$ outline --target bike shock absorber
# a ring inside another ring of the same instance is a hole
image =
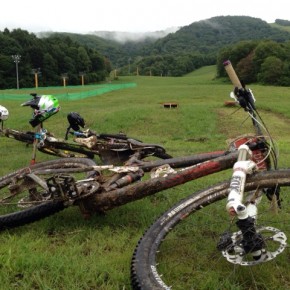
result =
[[[127,174],[119,179],[115,181],[111,184],[110,185],[107,189],[107,191],[122,187],[130,184],[141,179],[143,177],[144,173],[142,170],[140,170],[136,172],[131,172]]]

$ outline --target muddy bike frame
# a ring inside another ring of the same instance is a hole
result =
[[[99,192],[96,194],[83,203],[91,205],[88,207],[93,209],[92,213],[95,211],[106,211],[133,201],[152,195],[156,193],[188,182],[205,176],[231,168],[237,160],[237,152],[225,152],[217,158],[211,158],[213,157],[212,153],[206,154],[208,153],[193,156],[164,160],[164,164],[168,165],[172,168],[182,167],[186,164],[194,164],[172,172],[163,176],[155,177],[146,181],[138,182],[111,190],[110,187],[104,188],[103,192]],[[162,163],[161,161],[136,167],[136,171],[141,170],[145,172],[157,167]],[[130,180],[130,173],[121,178]],[[134,170],[134,166],[128,170]],[[201,163],[203,159],[207,159]]]
[[[79,131],[77,132],[71,132],[77,137],[76,142],[70,142],[63,139],[59,139],[54,137],[43,128],[43,124],[38,125],[35,132],[28,131],[24,132],[8,128],[4,130],[3,121],[1,121],[0,135],[20,141],[29,144],[33,144],[33,152],[31,162],[33,165],[36,161],[36,151],[38,150],[44,153],[60,157],[85,157],[93,159],[95,155],[99,156],[103,164],[121,164],[129,159],[130,155],[137,151],[142,153],[142,158],[149,156],[154,156],[163,159],[172,158],[161,145],[145,143],[136,139],[128,137],[124,134],[97,134],[91,131],[88,136],[86,132]]]

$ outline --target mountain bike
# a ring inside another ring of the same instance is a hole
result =
[[[266,129],[254,105],[252,92],[246,88],[239,80],[229,62],[225,62],[225,66],[235,88],[235,97],[250,116],[256,129],[257,136],[267,142],[269,151],[251,152],[248,147],[248,140],[238,141],[240,145],[237,161],[233,167],[233,173],[231,179],[206,188],[190,195],[173,206],[160,216],[147,230],[139,241],[134,252],[131,264],[131,277],[133,289],[273,289],[280,285],[282,289],[288,289],[290,284],[289,273],[289,245],[287,241],[290,231],[289,191],[290,179],[290,169],[281,170],[277,169],[277,153],[270,137],[268,144],[265,135],[261,135],[261,128]]]
[[[96,155],[100,157],[101,162],[104,164],[121,164],[129,159],[132,154],[137,151],[141,153],[140,158],[144,158],[149,156],[153,156],[158,158],[165,159],[172,158],[161,145],[145,143],[137,139],[129,137],[125,133],[111,134],[102,133],[98,134],[90,129],[82,130],[80,127],[84,128],[85,124],[84,120],[77,112],[70,112],[67,116],[69,124],[64,139],[54,137],[52,133],[43,128],[43,121],[36,128],[35,132],[31,131],[24,132],[8,128],[4,129],[4,120],[1,118],[1,124],[0,135],[20,141],[35,147],[31,164],[35,163],[35,150],[51,155],[61,157],[71,157],[82,158],[84,157],[93,159]],[[70,135],[74,135],[74,142],[67,141]],[[7,116],[5,114],[5,120],[7,120]]]
[[[152,161],[145,161],[140,159],[140,151],[133,154],[124,166],[108,165],[96,165],[94,160],[86,158],[61,158],[31,165],[4,176],[0,178],[0,229],[12,228],[42,219],[68,207],[74,205],[78,206],[84,216],[88,217],[95,213],[102,213],[114,208],[163,190],[208,174],[229,168],[233,165],[237,155],[236,151],[229,151],[225,150],[198,154],[191,156]],[[144,181],[140,181],[146,172],[150,172],[152,178]],[[171,177],[172,168],[182,168]]]

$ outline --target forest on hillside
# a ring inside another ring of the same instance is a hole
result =
[[[232,58],[234,64],[238,64],[238,69],[248,81],[284,85],[289,85],[287,56],[290,55],[288,42],[290,38],[290,33],[283,28],[289,27],[289,21],[279,19],[275,20],[275,26],[271,25],[260,19],[244,16],[220,16],[197,22],[181,28],[177,31],[157,40],[148,38],[143,41],[119,43],[111,39],[107,41],[93,35],[85,35],[69,34],[76,41],[85,44],[89,47],[95,47],[110,59],[113,68],[117,69],[119,75],[133,74],[163,76],[181,76],[203,66],[208,65],[218,64],[218,77],[223,75],[220,68],[222,58]],[[267,57],[277,57],[273,59],[269,59],[263,64]],[[275,73],[275,68],[279,69],[279,74]],[[248,69],[244,69],[247,62]],[[284,62],[283,68],[280,62]],[[271,75],[278,75],[272,78]]]
[[[16,84],[15,77],[17,72],[19,77],[19,88],[35,86],[35,77],[37,77],[39,86],[53,86],[62,85],[64,79],[68,85],[80,85],[82,75],[87,83],[95,83],[104,80],[108,75],[111,69],[109,61],[95,49],[90,48],[72,40],[70,37],[64,37],[60,35],[54,35],[47,38],[38,38],[35,34],[19,29],[11,30],[5,29],[0,35],[0,89],[4,89],[15,88]]]
[[[279,43],[272,40],[265,40],[261,41],[242,41],[230,46],[221,49],[217,58],[217,76],[220,77],[225,76],[225,71],[223,65],[224,60],[230,59],[239,77],[246,83],[254,83],[258,82],[262,84],[282,86],[290,86],[290,41]]]
[[[274,27],[260,19],[244,16],[219,16],[193,23],[157,40],[149,37],[140,41],[128,41],[120,43],[111,39],[105,39],[95,35],[87,35],[68,33],[44,33],[38,36],[20,29],[0,31],[0,89],[9,88],[15,88],[15,64],[18,69],[20,87],[34,87],[35,74],[37,74],[40,86],[48,86],[61,85],[64,78],[69,85],[79,85],[81,76],[85,78],[85,83],[95,83],[105,80],[111,70],[115,70],[118,75],[128,75],[133,74],[159,76],[181,76],[203,66],[217,64],[218,76],[223,76],[221,65],[223,59],[231,59],[238,71],[247,82],[257,82],[285,86],[290,85],[289,76],[290,32],[284,29],[289,27],[289,21],[277,19]],[[21,56],[17,63],[16,55]]]
[[[241,41],[245,41],[256,40],[257,42],[267,40],[271,40],[278,44],[286,42],[290,40],[290,35],[288,32],[274,28],[264,21],[255,18],[243,16],[221,16],[197,22],[182,28],[177,32],[166,37],[158,40],[150,46],[151,49],[146,48],[145,56],[136,64],[141,72],[148,75],[148,70],[156,66],[160,68],[164,75],[168,75],[179,76],[205,65],[216,64],[219,51],[224,48],[234,45]],[[232,56],[228,53],[228,57]]]

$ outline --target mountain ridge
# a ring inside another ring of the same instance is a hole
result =
[[[280,28],[278,24],[272,25],[261,19],[247,16],[218,16],[207,19],[198,21],[186,26],[181,27],[174,32],[170,32],[166,36],[159,38],[145,37],[138,41],[132,39],[122,42],[116,40],[116,32],[107,33],[103,31],[103,37],[92,34],[55,33],[54,34],[68,36],[75,41],[94,49],[98,51],[109,59],[115,69],[125,68],[124,73],[130,71],[139,67],[139,71],[148,74],[153,72],[150,67],[154,67],[156,75],[159,71],[164,75],[169,74],[169,72],[164,73],[165,67],[174,66],[179,68],[173,68],[169,70],[171,75],[177,76],[204,65],[210,65],[215,63],[218,51],[224,47],[230,45],[246,40],[254,40],[258,41],[267,39],[279,42],[290,41],[290,32]],[[104,36],[112,39],[105,39]]]

